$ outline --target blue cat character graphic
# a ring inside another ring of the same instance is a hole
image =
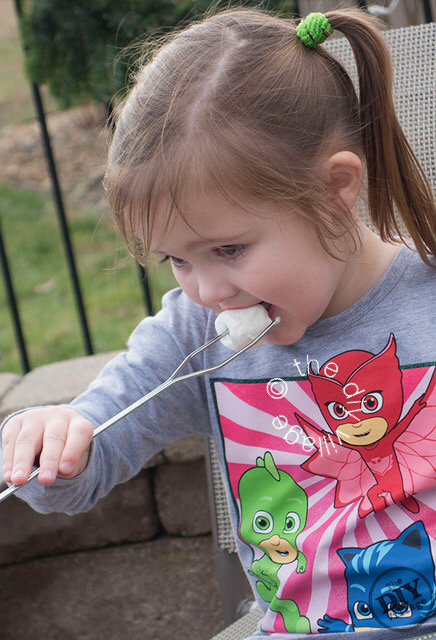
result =
[[[338,554],[345,565],[345,575],[348,593],[348,609],[353,623],[348,624],[344,621],[326,615],[318,621],[319,633],[358,631],[385,628],[392,629],[417,627],[436,611],[436,594],[435,569],[431,551],[429,537],[422,522],[418,521],[407,528],[395,540],[387,540],[375,543],[364,549],[354,548],[339,549]]]

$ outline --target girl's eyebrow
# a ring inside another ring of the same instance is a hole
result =
[[[219,247],[236,245],[243,244],[248,240],[244,240],[245,234],[241,233],[236,235],[226,237],[218,238],[200,238],[191,241],[186,244],[183,248],[184,252],[188,252],[200,246],[214,246]],[[157,255],[164,255],[168,254],[162,248],[155,250],[151,249],[150,253]]]
[[[239,236],[234,235],[230,237],[216,238],[199,238],[198,240],[194,240],[190,242],[186,245],[186,250],[188,251],[195,248],[199,246],[205,245],[222,246],[227,245],[240,244]]]

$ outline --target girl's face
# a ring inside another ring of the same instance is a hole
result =
[[[347,264],[334,259],[324,251],[310,222],[294,212],[278,212],[273,204],[263,201],[249,201],[250,210],[260,215],[255,215],[220,195],[208,196],[204,195],[195,200],[183,218],[176,215],[168,233],[160,246],[152,247],[151,252],[170,259],[175,277],[182,289],[193,301],[218,313],[227,309],[244,308],[263,302],[269,304],[269,315],[273,319],[281,315],[281,322],[267,334],[267,341],[274,344],[291,344],[299,340],[310,325],[320,318],[337,313],[337,297]]]

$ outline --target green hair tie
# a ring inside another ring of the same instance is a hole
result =
[[[313,48],[321,44],[333,33],[333,29],[326,16],[322,13],[310,13],[306,18],[301,21],[297,27],[296,32],[297,37],[302,41],[305,46]]]

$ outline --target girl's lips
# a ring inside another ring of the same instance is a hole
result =
[[[271,303],[268,303],[264,301],[261,301],[259,304],[264,307],[267,312],[269,317],[272,321],[276,319],[275,318],[273,311],[273,307]]]
[[[273,311],[273,307],[271,303],[268,303],[264,301],[260,301],[262,302],[257,303],[264,307],[268,314],[271,320],[274,320],[275,318]],[[246,308],[250,308],[248,307],[229,307],[221,310],[221,312],[224,311],[241,309]]]
[[[271,303],[261,302],[260,304],[265,308],[268,313],[269,318],[273,321],[275,319],[274,314],[274,309]]]

